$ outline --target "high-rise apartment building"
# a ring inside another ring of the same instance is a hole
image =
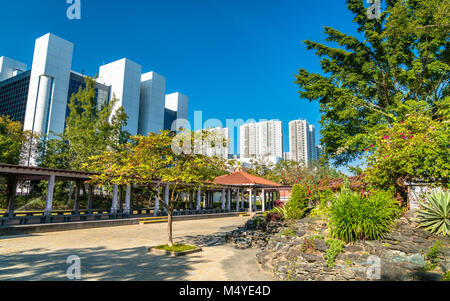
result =
[[[289,133],[290,155],[290,159],[299,162],[304,162],[305,166],[310,166],[313,161],[317,160],[315,140],[315,127],[311,125],[305,120],[294,120],[289,123]]]
[[[240,154],[241,158],[253,158],[271,156],[282,158],[283,156],[283,144],[282,121],[273,120],[271,121],[266,121],[254,123],[249,123],[245,124],[240,127]]]
[[[30,130],[36,133],[47,135],[52,132],[59,134],[63,132],[65,127],[65,120],[69,112],[68,107],[68,102],[73,94],[77,92],[80,87],[85,87],[85,75],[71,70],[74,45],[68,41],[49,33],[36,40],[31,71],[26,69],[26,64],[4,57],[0,57],[0,115],[8,116],[13,120],[22,122],[24,130]],[[188,119],[188,97],[180,93],[173,93],[166,96],[166,78],[154,72],[142,73],[142,66],[128,59],[124,58],[117,61],[100,66],[95,86],[96,95],[95,100],[98,106],[108,102],[115,96],[118,100],[117,107],[122,106],[128,117],[126,129],[132,135],[140,134],[145,135],[165,129],[170,129],[173,122],[177,119]]]

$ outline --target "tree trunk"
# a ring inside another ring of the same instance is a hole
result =
[[[173,210],[171,207],[168,211],[168,246],[171,247],[173,246],[173,239],[172,221]]]

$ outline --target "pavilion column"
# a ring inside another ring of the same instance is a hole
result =
[[[225,189],[222,189],[221,196],[222,207],[221,208],[223,211],[225,208]]]
[[[78,179],[75,183],[75,187],[74,204],[73,211],[77,214],[79,213],[80,201],[80,188],[81,184],[79,180]]]
[[[169,205],[169,192],[170,194],[169,188],[169,184],[167,184],[165,185],[164,194],[164,203],[167,205]],[[164,212],[167,213],[168,213],[168,211],[165,206],[164,208]]]
[[[239,212],[240,208],[240,203],[241,199],[240,194],[240,189],[237,189],[236,202],[236,212]]]
[[[155,201],[154,212],[154,216],[158,216],[159,214],[159,201],[160,189],[159,182],[156,189],[157,191],[155,195]]]
[[[230,188],[229,187],[227,194],[227,209],[229,213],[231,210],[231,194],[232,192]]]
[[[112,205],[111,209],[111,213],[117,213],[118,209],[118,185],[116,184],[114,184],[113,188]]]
[[[14,215],[14,206],[16,195],[18,180],[16,177],[12,176],[8,176],[7,179],[7,190],[8,198],[7,196],[8,201],[8,205],[7,209],[8,217],[13,217]]]
[[[265,201],[266,203],[265,199],[266,201],[266,193],[265,189],[262,189],[262,212],[265,212],[266,210],[266,206]]]
[[[250,212],[253,212],[253,198],[252,189],[247,190],[249,191],[249,208]]]
[[[207,193],[205,190],[203,193],[203,209],[206,209],[207,207]]]
[[[129,185],[126,186],[125,199],[125,206],[124,213],[126,214],[130,214],[131,212],[131,186]]]
[[[56,175],[52,174],[49,179],[47,191],[46,202],[44,213],[47,217],[50,217],[52,213],[52,207],[54,190],[55,180],[55,176]]]
[[[91,184],[89,184],[88,189],[88,197],[87,208],[86,208],[89,214],[92,209],[93,193],[93,185]]]
[[[197,191],[196,206],[196,211],[200,211],[201,209],[201,190],[200,187]]]

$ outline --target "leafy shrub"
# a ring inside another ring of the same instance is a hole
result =
[[[327,267],[333,267],[335,264],[335,258],[344,250],[345,244],[343,241],[336,239],[331,238],[325,241],[325,244],[329,246],[324,257],[327,261]]]
[[[291,198],[289,202],[290,204],[294,204],[296,207],[301,208],[306,208],[308,205],[308,190],[304,186],[299,184],[295,184],[292,188],[291,194]]]
[[[405,120],[393,123],[391,127],[382,129],[371,138],[375,143],[367,147],[366,151],[367,163],[368,167],[364,172],[365,176],[364,181],[379,189],[395,192],[405,197],[405,190],[402,184],[402,179],[421,178],[448,178],[450,175],[450,160],[448,160],[448,143],[450,140],[450,133],[447,123],[436,120],[428,116],[420,116],[409,115]]]
[[[270,212],[265,213],[265,220],[268,222],[275,221],[279,221],[283,218],[281,214],[277,212],[273,212],[269,211]]]
[[[349,242],[359,239],[368,240],[373,240],[384,237],[384,234],[390,230],[394,220],[397,216],[399,210],[398,205],[389,193],[381,191],[377,191],[373,193],[367,193],[363,192],[359,193],[344,188],[333,200],[330,212],[330,223],[331,233],[333,237]]]
[[[447,271],[445,275],[442,277],[441,281],[450,281],[450,271]]]
[[[422,208],[419,212],[419,218],[421,222],[420,226],[426,228],[429,232],[445,235],[450,235],[450,191],[442,191],[440,192],[436,192],[425,196],[426,201],[421,203]]]
[[[425,270],[434,270],[437,266],[439,262],[439,256],[442,252],[441,247],[441,242],[439,241],[437,241],[430,249],[428,253],[424,256],[427,261],[428,262],[425,268]]]
[[[276,207],[273,210],[273,212],[278,213],[283,219],[294,220],[303,218],[305,215],[307,208],[302,208],[298,203],[294,202],[292,202],[292,200],[282,206]]]
[[[295,236],[296,234],[296,233],[295,229],[289,228],[287,229],[286,229],[280,234],[283,236]]]
[[[309,253],[313,253],[316,249],[315,242],[314,244],[314,239],[310,238],[305,238],[302,242],[301,246],[300,248],[301,252]]]
[[[317,206],[311,211],[310,215],[311,217],[318,216],[327,216],[329,213],[330,209],[330,205],[334,197],[334,193],[329,189],[320,192],[319,195],[319,202]]]

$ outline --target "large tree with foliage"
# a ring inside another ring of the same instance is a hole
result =
[[[315,51],[320,60],[323,74],[312,73],[300,68],[296,83],[300,86],[300,98],[319,102],[322,115],[322,143],[325,147],[325,155],[334,159],[336,164],[345,164],[357,158],[370,145],[374,143],[372,134],[404,119],[408,114],[426,111],[432,115],[440,109],[448,109],[450,105],[449,75],[450,71],[449,60],[450,0],[383,0],[383,9],[378,18],[371,18],[364,0],[347,0],[347,7],[354,15],[354,20],[358,30],[358,36],[352,36],[330,27],[324,28],[327,44],[306,40],[307,48]]]
[[[29,148],[30,144],[33,146],[37,144],[38,139],[37,135],[35,135],[30,131],[23,131],[22,126],[20,122],[10,120],[8,116],[0,116],[0,163],[13,164],[27,164],[24,161],[28,155],[30,149],[33,149],[33,147]],[[35,155],[34,153],[30,155]]]
[[[123,146],[120,150],[112,150],[91,158],[90,166],[100,174],[93,178],[92,182],[101,185],[132,185],[145,186],[150,188],[157,183],[170,183],[169,203],[161,202],[168,214],[168,245],[173,247],[172,230],[172,219],[175,208],[175,202],[180,198],[180,193],[187,190],[213,186],[213,181],[218,169],[225,170],[227,166],[225,160],[215,157],[210,157],[197,153],[193,150],[196,143],[194,133],[187,131],[177,134],[167,131],[163,131],[159,134],[151,133],[147,136],[136,136],[131,138],[132,141]],[[203,139],[211,133],[203,132]],[[159,199],[163,199],[161,189]]]
[[[82,170],[84,163],[88,162],[88,158],[102,153],[107,150],[116,148],[121,144],[127,141],[129,134],[123,131],[123,128],[126,124],[127,116],[122,107],[114,111],[115,104],[118,100],[114,97],[109,103],[96,103],[95,81],[90,78],[86,78],[86,86],[84,89],[80,87],[79,91],[71,96],[68,106],[69,113],[66,119],[66,126],[63,134],[59,135],[52,139],[44,140],[41,149],[41,166],[66,169]],[[85,165],[84,169],[89,169],[89,165]]]

